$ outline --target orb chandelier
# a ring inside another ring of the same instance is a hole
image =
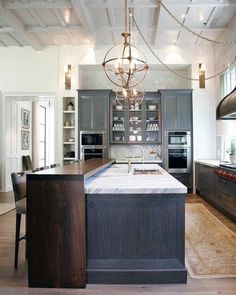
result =
[[[146,77],[147,71],[149,67],[147,63],[146,59],[143,53],[138,49],[134,46],[130,44],[131,35],[130,30],[130,19],[129,22],[129,30],[127,30],[128,16],[127,0],[125,0],[125,31],[120,35],[124,38],[124,42],[118,45],[111,48],[105,55],[104,60],[102,64],[106,75],[111,82],[117,86],[123,88],[129,92],[131,88],[137,86]],[[130,11],[130,15],[132,15],[131,10]]]
[[[144,98],[144,95],[145,93],[140,83],[136,87],[128,88],[130,87],[124,88],[126,87],[118,87],[116,90],[116,99],[119,104],[124,107],[132,110],[138,109]]]

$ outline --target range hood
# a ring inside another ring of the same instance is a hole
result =
[[[236,120],[236,86],[231,93],[224,97],[218,105],[216,111],[216,119],[227,120]]]

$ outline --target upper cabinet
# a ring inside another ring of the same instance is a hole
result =
[[[109,98],[111,91],[109,90],[78,90],[79,104],[79,130],[108,130],[109,114]]]
[[[192,90],[159,90],[161,95],[163,118],[163,129],[184,130],[192,130]]]
[[[159,93],[155,92],[147,92],[143,101],[142,104],[131,109],[125,109],[118,103],[114,94],[111,96],[110,111],[111,116],[110,129],[110,142],[113,143],[159,143],[161,142],[161,130],[160,107],[160,97]]]

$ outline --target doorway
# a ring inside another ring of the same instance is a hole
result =
[[[34,168],[48,165],[55,162],[57,158],[55,150],[55,139],[57,135],[55,133],[56,120],[55,111],[55,95],[19,95],[5,95],[2,99],[2,117],[1,144],[2,148],[1,155],[1,176],[0,183],[2,192],[6,192],[12,190],[11,178],[10,176],[12,172],[21,171],[22,169],[22,155],[29,155],[32,160]]]

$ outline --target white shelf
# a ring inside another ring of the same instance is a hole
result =
[[[63,160],[69,160],[74,161],[76,159],[74,158],[64,157]]]
[[[74,145],[75,143],[75,141],[71,142],[63,142],[63,144],[70,145]]]
[[[75,129],[75,126],[63,126],[64,129]]]
[[[75,111],[64,110],[63,113],[68,114],[75,114]]]

